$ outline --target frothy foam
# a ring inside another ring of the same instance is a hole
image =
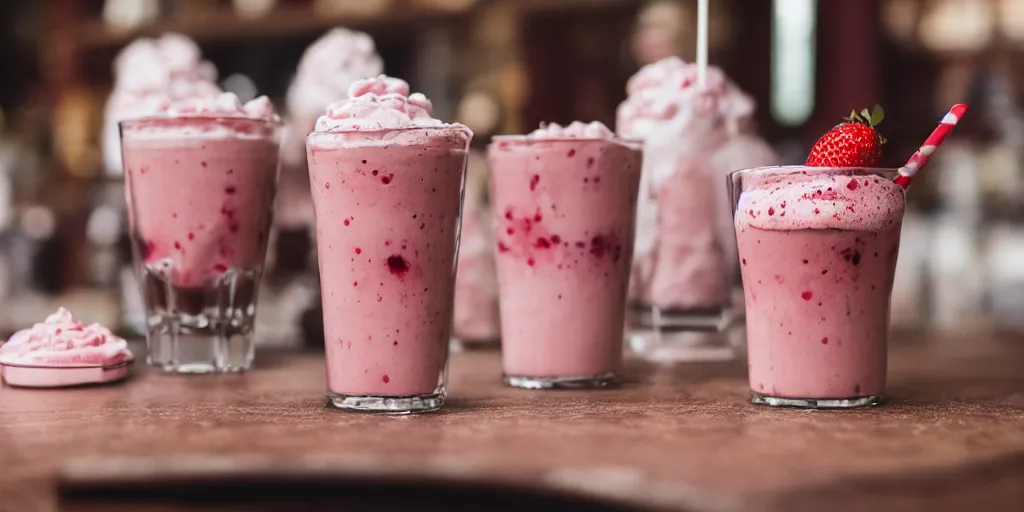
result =
[[[410,94],[409,84],[401,79],[381,75],[376,78],[360,80],[352,84],[348,92],[349,97],[328,106],[326,114],[320,117],[316,124],[315,132],[356,131],[373,131],[420,127],[441,126],[446,124],[432,116],[433,109],[430,101],[421,93]]]
[[[278,137],[280,120],[268,99],[264,95],[242,105],[234,93],[222,93],[213,97],[191,98],[179,101],[155,101],[151,98],[150,111],[145,115],[135,119],[133,123],[122,132],[125,139],[140,140],[157,140],[187,138],[220,139],[228,138],[251,139],[269,139]],[[264,123],[254,123],[250,121],[261,121]]]
[[[616,137],[614,133],[602,123],[596,121],[588,123],[575,121],[564,127],[556,123],[549,123],[532,132],[529,137],[537,139],[562,139],[566,138],[589,139],[615,139]]]
[[[86,325],[78,320],[66,309],[61,307],[41,323],[37,323],[30,328],[19,331],[0,347],[0,363],[34,366],[61,367],[109,366],[132,360],[132,355],[125,340],[115,335],[108,329],[98,324]]]
[[[275,122],[280,121],[272,104],[266,96],[261,96],[243,104],[234,93],[226,92],[216,96],[196,97],[162,104],[156,114],[164,114],[168,117],[175,118],[200,117],[223,117],[261,119]]]
[[[743,177],[752,188],[741,193],[734,221],[738,227],[748,226],[768,230],[835,229],[869,231],[880,231],[900,225],[905,208],[905,196],[903,190],[892,181],[879,176],[828,174],[809,172],[782,173]]]

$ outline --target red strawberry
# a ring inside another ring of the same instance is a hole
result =
[[[805,164],[816,167],[872,167],[877,166],[881,156],[881,148],[885,141],[874,128],[882,121],[884,114],[882,108],[876,105],[871,113],[866,108],[859,113],[853,111],[848,118],[821,137],[814,145]]]

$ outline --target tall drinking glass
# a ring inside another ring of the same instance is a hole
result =
[[[535,389],[575,387],[600,387],[616,382],[622,366],[626,298],[634,239],[637,199],[643,155],[639,144],[612,138],[505,136],[496,138],[488,150],[492,168],[492,208],[495,227],[503,365],[506,383],[515,387]]]
[[[307,151],[316,224],[316,237],[322,295],[328,384],[330,405],[340,409],[402,413],[436,410],[444,404],[463,188],[471,132],[460,124],[367,131],[314,132],[307,137]]]
[[[734,202],[736,235],[745,297],[749,379],[754,404],[811,408],[844,408],[879,404],[885,385],[890,300],[905,206],[904,190],[892,182],[896,170],[867,168],[820,168],[798,166],[757,168],[731,174],[730,192]]]
[[[149,364],[168,372],[195,373],[243,371],[251,367],[254,358],[253,335],[257,291],[262,274],[278,171],[279,127],[276,121],[246,118],[188,117],[184,118],[151,118],[120,122],[123,159],[135,269],[142,288],[147,319],[146,332]]]

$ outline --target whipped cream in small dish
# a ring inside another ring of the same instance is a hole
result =
[[[135,360],[124,339],[117,336],[108,329],[96,323],[87,325],[75,318],[71,312],[62,307],[41,322],[17,332],[8,340],[0,346],[0,375],[9,386],[50,388],[110,382],[125,378],[128,373],[128,365]]]

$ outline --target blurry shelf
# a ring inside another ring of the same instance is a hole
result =
[[[520,7],[521,10],[528,12],[561,11],[584,10],[591,10],[596,8],[625,6],[640,6],[647,2],[647,0],[559,0],[555,1],[551,0],[504,0],[510,1]]]
[[[403,27],[456,20],[467,14],[420,8],[390,8],[379,14],[331,16],[318,15],[308,7],[293,7],[283,6],[263,17],[255,19],[239,18],[232,9],[222,8],[213,10],[201,16],[189,15],[180,19],[170,19],[127,30],[119,30],[110,27],[101,20],[89,20],[79,30],[78,45],[82,51],[108,49],[123,46],[140,36],[153,36],[168,32],[176,32],[190,37],[199,42],[210,42],[240,40],[252,40],[269,37],[277,37],[319,32],[338,26],[365,30],[374,27]]]
[[[418,25],[423,26],[434,23],[467,20],[477,8],[490,3],[478,0],[474,5],[461,12],[419,7],[401,1],[379,13],[363,15],[357,14],[334,16],[319,15],[308,6],[281,6],[266,16],[254,19],[240,18],[231,8],[217,8],[202,16],[190,14],[178,19],[165,20],[131,29],[121,30],[110,27],[101,20],[88,20],[79,29],[77,42],[81,50],[87,51],[122,47],[138,37],[158,35],[167,32],[177,32],[188,36],[199,42],[209,42],[254,39],[320,32],[336,26],[359,29],[406,27]],[[644,0],[497,0],[514,4],[521,12],[568,11],[627,5],[640,6]]]

